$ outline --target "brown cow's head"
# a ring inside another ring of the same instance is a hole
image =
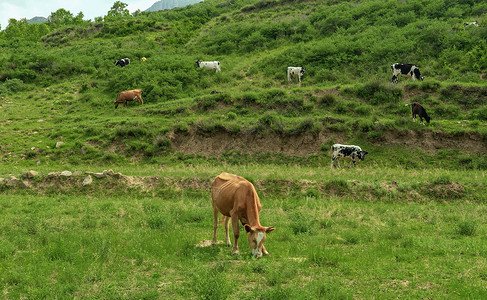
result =
[[[244,227],[248,234],[248,241],[254,257],[259,258],[263,255],[269,255],[265,248],[263,244],[266,239],[266,234],[274,230],[274,227],[265,227],[257,226],[251,227],[250,225],[246,224]]]

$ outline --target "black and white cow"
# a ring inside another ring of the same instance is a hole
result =
[[[215,72],[219,72],[221,71],[220,62],[218,61],[201,61],[197,60],[196,63],[197,67],[202,68],[210,69],[211,70],[215,70]]]
[[[478,27],[479,26],[478,21],[473,21],[475,22],[465,22],[464,24],[464,28],[470,26],[474,26]]]
[[[420,72],[419,67],[413,64],[405,64],[395,63],[391,65],[391,68],[393,73],[392,80],[393,84],[398,82],[398,75],[407,76],[411,77],[413,80],[420,79],[418,80],[422,80],[425,78],[421,76]]]
[[[334,161],[337,160],[337,164],[339,168],[340,167],[339,163],[338,158],[351,159],[351,164],[353,163],[354,166],[356,166],[355,160],[357,159],[364,160],[365,156],[365,155],[369,153],[367,151],[363,151],[359,146],[351,145],[334,144],[331,148],[332,150],[331,167],[335,166],[334,165]]]
[[[299,81],[300,82],[301,82],[301,78],[305,72],[306,70],[305,68],[301,67],[288,67],[287,70],[287,74],[288,82],[290,83],[292,79],[291,77],[293,76],[297,76]]]
[[[122,58],[124,59],[120,59],[115,62],[116,67],[118,64],[121,67],[123,67],[129,64],[130,64],[130,59],[128,58]]]
[[[416,116],[419,116],[420,120],[420,124],[425,125],[423,119],[424,118],[429,125],[431,119],[424,108],[420,103],[416,102],[412,102],[410,105],[412,105],[411,106],[413,121],[416,122]],[[409,105],[409,104],[405,104],[408,105]]]

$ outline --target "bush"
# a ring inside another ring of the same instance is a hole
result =
[[[471,112],[469,116],[469,119],[473,120],[486,121],[487,121],[487,106],[483,106],[483,107],[473,110]]]
[[[23,81],[19,79],[13,78],[15,79],[7,79],[4,83],[0,83],[0,94],[10,95],[20,91],[22,91],[26,89],[26,87]]]
[[[458,226],[457,230],[458,234],[465,236],[471,236],[475,235],[477,229],[477,225],[475,221],[470,220],[466,220],[459,223],[458,222],[457,228]]]
[[[335,98],[335,96],[331,94],[326,94],[319,98],[318,102],[321,106],[325,107],[329,107],[334,105],[336,101]]]

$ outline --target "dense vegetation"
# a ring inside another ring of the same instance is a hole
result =
[[[124,3],[117,1],[105,17],[90,21],[63,9],[53,12],[45,24],[29,24],[24,20],[11,20],[0,34],[0,287],[3,298],[203,298],[207,299],[374,298],[410,297],[417,298],[485,298],[485,217],[487,153],[487,19],[487,3],[479,1],[422,0],[382,1],[207,0],[197,4],[168,11],[129,13]],[[227,247],[195,247],[211,237],[211,212],[208,187],[212,177],[223,171],[244,175],[256,185],[263,205],[261,223],[277,227],[265,243],[272,256],[257,261],[250,258],[246,238],[240,237],[241,256],[233,257]],[[329,148],[334,142],[359,144],[370,153],[358,168],[330,169]],[[130,182],[96,178],[91,186],[82,186],[84,176],[63,177],[46,174],[56,170],[100,171],[107,168],[134,176]],[[390,64],[397,62],[418,64],[425,79],[422,83],[400,77],[398,85],[391,83]],[[141,88],[145,104],[114,108],[113,102],[119,91]],[[420,101],[433,119],[427,127],[412,122],[407,102]],[[286,82],[286,66],[305,66],[302,84]],[[196,68],[197,60],[220,60],[222,73]],[[132,64],[122,68],[113,65],[117,59],[129,57]],[[19,176],[32,168],[41,173],[33,178]],[[481,26],[463,27],[463,23],[477,20]],[[19,185],[10,184],[10,175],[19,177]]]

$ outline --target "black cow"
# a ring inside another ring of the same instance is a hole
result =
[[[398,75],[407,76],[411,77],[413,80],[420,79],[418,80],[422,80],[425,78],[421,76],[420,72],[419,67],[413,64],[404,64],[396,63],[392,65],[391,64],[391,68],[393,73],[392,82],[397,84],[398,80]]]
[[[119,65],[121,67],[123,67],[129,64],[130,64],[130,59],[128,58],[125,58],[117,60],[115,64],[116,66]]]
[[[414,102],[410,104],[411,106],[413,121],[416,122],[416,116],[419,116],[421,125],[425,125],[423,119],[424,118],[429,125],[431,119],[426,112],[426,111],[422,106],[421,104],[417,102]]]

